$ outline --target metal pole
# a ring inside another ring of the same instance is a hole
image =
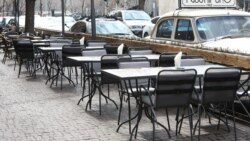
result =
[[[17,0],[17,6],[16,4],[17,14],[17,20],[16,29],[19,34],[19,27],[20,29],[19,24],[19,18],[20,14],[19,9],[19,0]]]
[[[2,14],[3,18],[5,14],[4,15],[5,10],[4,12],[5,8],[5,0],[3,0],[3,16]]]
[[[246,5],[246,1],[244,0],[243,3],[244,1],[243,6],[243,11],[247,11],[245,9]]]
[[[64,37],[65,30],[64,25],[65,25],[64,20],[64,8],[65,4],[64,6],[64,0],[61,1],[62,6],[61,4],[62,8],[62,36]]]
[[[92,40],[95,40],[96,38],[96,28],[95,15],[94,1],[95,0],[91,0],[91,20],[92,34]]]

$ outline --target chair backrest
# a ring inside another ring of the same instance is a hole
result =
[[[82,54],[81,55],[82,47],[80,46],[76,47],[72,47],[69,45],[64,45],[62,49],[62,62],[63,66],[81,66],[82,64],[75,61],[71,61],[70,59],[67,59],[67,57],[72,56],[81,56]]]
[[[144,50],[129,50],[129,54],[132,55],[146,55],[153,54],[152,50],[148,49]]]
[[[210,68],[206,70],[204,77],[203,93],[202,98],[202,102],[205,103],[214,103],[227,102],[231,102],[235,99],[237,88],[238,90],[239,79],[240,81],[241,70],[236,68]]]
[[[51,37],[50,40],[50,46],[53,47],[63,47],[65,45],[71,45],[72,43],[72,38],[62,37]],[[63,60],[62,59],[62,51],[55,51],[55,58],[59,61]]]
[[[105,50],[106,48],[107,54],[117,54],[118,50],[117,52],[119,45],[120,47],[120,44],[108,43],[109,44],[105,44],[104,46]],[[124,44],[123,50],[123,54],[127,54],[128,52],[128,47]]]
[[[119,59],[119,64],[118,64],[120,69],[131,68],[137,68],[150,67],[150,62],[147,60],[139,60],[129,59],[131,60],[127,59]],[[145,78],[139,78],[141,79],[136,79],[132,80],[131,78],[130,82],[125,82],[128,84],[130,84],[130,88],[138,88],[137,91],[138,93],[139,91],[139,86],[142,85],[147,87],[151,84],[148,83],[150,82],[149,79]]]
[[[87,42],[87,46],[90,47],[104,47],[105,44],[107,44],[107,42],[98,40],[88,40]]]
[[[72,42],[73,45],[80,45],[80,40],[78,39],[73,39]]]
[[[82,56],[100,56],[100,57],[107,54],[105,49],[82,49]],[[99,63],[93,63],[93,68],[89,68],[90,70],[92,69],[96,72],[100,72],[101,70],[101,63],[97,62]]]
[[[33,45],[30,39],[26,39],[20,38],[22,39],[18,39],[14,41],[13,42],[14,47],[17,54],[21,59],[27,59],[31,60],[34,59],[34,50]]]
[[[202,58],[191,58],[189,59],[181,59],[181,66],[192,66],[205,65],[205,60]]]
[[[156,96],[155,100],[156,104],[156,107],[177,106],[185,106],[189,104],[194,87],[194,85],[197,73],[196,70],[192,69],[189,69],[185,70],[164,70],[159,72],[157,77],[156,90],[155,89]]]
[[[128,55],[112,55],[108,54],[110,55],[103,55],[101,59],[101,69],[117,69],[119,68],[118,64],[118,60],[122,58],[124,59],[128,59],[132,58]],[[115,84],[119,83],[119,80],[111,78],[112,77],[106,76],[106,75],[102,73],[101,76],[102,85],[103,84]]]
[[[163,67],[171,67],[175,66],[174,60],[175,56],[179,53],[173,52],[169,53],[162,53],[159,58],[158,65],[158,66]]]

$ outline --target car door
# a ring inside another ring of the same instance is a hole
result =
[[[152,36],[155,37],[157,39],[161,39],[168,40],[172,38],[172,36],[174,29],[174,25],[175,19],[173,18],[168,18],[164,20],[163,20],[159,23],[157,27],[154,28],[155,32],[152,34],[156,34],[154,35]]]

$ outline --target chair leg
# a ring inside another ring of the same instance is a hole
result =
[[[142,104],[139,105],[138,114],[137,121],[135,127],[134,127],[130,136],[130,141],[132,140],[133,134],[135,130],[135,139],[137,137],[137,133],[138,131],[139,125],[142,115],[142,109],[143,111],[142,107],[143,109]]]
[[[123,105],[123,92],[120,97],[120,105],[118,119],[118,126],[120,123],[121,112]]]
[[[152,122],[153,126],[153,141],[155,140],[155,122],[153,118]],[[154,119],[154,116],[153,117]]]
[[[217,127],[217,132],[219,130],[220,126],[221,116],[222,112],[220,108],[219,110],[219,114]]]
[[[198,129],[199,127],[198,131],[199,129],[198,134],[198,141],[200,141],[200,132],[201,118],[201,113],[202,115],[201,109],[201,105],[199,105],[198,108],[199,120],[198,118],[199,124],[199,125]]]
[[[177,108],[176,119],[175,117],[176,123],[176,135],[177,137],[178,127],[179,115],[179,107]]]
[[[180,134],[183,121],[186,110],[186,108],[184,108],[183,111],[182,117],[181,117],[179,129],[178,133]]]
[[[21,59],[20,62],[19,67],[18,78],[19,78],[21,71],[22,63]]]
[[[168,109],[166,107],[166,113],[168,125],[169,130],[171,130],[170,125],[169,117],[168,113]]]
[[[192,132],[193,128],[192,116],[193,112],[191,108],[189,106],[188,109],[188,113],[189,119],[190,131],[191,141],[193,141],[193,136]],[[180,128],[181,128],[181,127],[180,126]]]
[[[78,84],[78,74],[77,67],[75,67],[75,71],[76,79],[76,84]]]
[[[237,140],[236,126],[235,119],[235,106],[234,101],[232,105],[233,117],[233,121],[234,127],[235,141]]]

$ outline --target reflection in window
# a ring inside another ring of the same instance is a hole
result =
[[[239,36],[244,35],[250,35],[250,17],[246,16],[220,16],[216,17],[207,17],[199,18],[196,22],[197,29],[200,36],[203,40],[207,40],[220,37],[231,36],[235,35]]]
[[[151,20],[150,16],[146,13],[143,11],[125,11],[124,14],[124,19],[127,20]]]
[[[183,40],[192,41],[194,40],[194,36],[192,28],[191,22],[190,20],[182,19],[180,20],[178,20],[177,25],[177,27],[175,35],[175,39]]]
[[[172,19],[168,19],[166,20],[161,23],[160,24],[157,30],[157,32],[156,37],[169,38],[171,38],[173,27],[174,20]]]
[[[98,34],[102,34],[117,35],[128,35],[132,34],[131,30],[121,22],[120,21],[106,22],[108,21],[104,22],[101,22],[97,21],[96,24],[96,33]]]

